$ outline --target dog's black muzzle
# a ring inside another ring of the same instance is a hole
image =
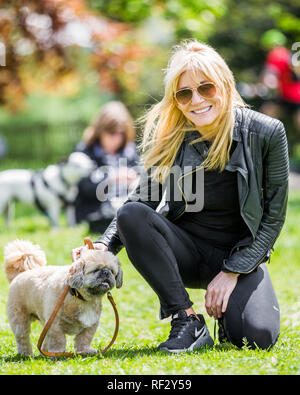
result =
[[[95,285],[92,286],[88,288],[88,292],[93,295],[105,294],[107,292],[114,287],[115,283],[115,281],[114,277],[112,273],[109,269],[105,268],[99,271],[95,280]]]

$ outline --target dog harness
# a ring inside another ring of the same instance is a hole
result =
[[[73,296],[83,301],[87,301],[84,298],[77,289],[73,288],[70,288],[69,293]]]
[[[45,187],[50,191],[56,195],[63,203],[63,207],[65,207],[73,203],[73,201],[68,201],[65,197],[64,195],[53,189],[46,180],[43,174],[43,170],[39,170],[32,173],[31,181],[31,185],[34,196],[34,200],[36,205],[45,216],[49,217],[49,216],[46,209],[45,208],[38,197],[37,188],[36,186],[37,180],[41,180]],[[63,178],[61,167],[60,169],[60,173],[59,173],[61,181],[67,186],[69,186],[68,182]]]
[[[41,203],[38,197],[36,187],[36,179],[38,178],[41,171],[37,171],[32,173],[31,181],[30,181],[34,197],[34,202],[41,212],[49,218],[48,212],[47,212],[45,208]]]

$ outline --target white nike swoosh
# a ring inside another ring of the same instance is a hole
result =
[[[202,335],[203,333],[202,332],[206,331],[205,330],[205,327],[203,327],[198,331],[196,327],[195,329],[195,337],[199,337],[201,333]]]

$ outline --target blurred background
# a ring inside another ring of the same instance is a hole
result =
[[[148,106],[160,99],[163,91],[163,69],[166,65],[172,45],[183,39],[193,37],[210,44],[221,53],[233,71],[240,91],[245,100],[253,109],[258,110],[277,94],[272,85],[264,85],[262,75],[268,54],[274,47],[284,47],[291,51],[294,43],[300,42],[300,0],[167,0],[28,0],[0,1],[0,170],[11,168],[38,168],[57,161],[70,154],[81,137],[84,130],[104,102],[120,99],[126,105],[135,120]],[[284,111],[279,115],[285,123],[288,136],[292,169],[300,172],[300,134],[289,111]],[[295,59],[300,61],[300,45],[294,48]]]

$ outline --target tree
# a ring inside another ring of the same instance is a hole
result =
[[[52,92],[73,93],[80,82],[81,75],[80,64],[83,58],[88,58],[88,63],[98,71],[100,84],[105,88],[119,93],[124,89],[135,89],[137,84],[138,68],[134,62],[146,53],[134,39],[134,35],[131,26],[125,23],[111,20],[87,8],[85,0],[14,0],[9,3],[0,0],[0,38],[5,46],[6,55],[5,64],[0,70],[0,103],[13,111],[22,109],[24,98],[29,92],[37,88]],[[127,74],[131,78],[124,78],[123,73]]]

